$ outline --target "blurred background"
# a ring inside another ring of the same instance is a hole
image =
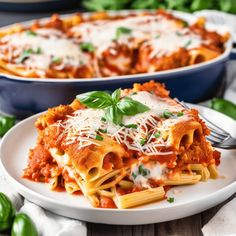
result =
[[[161,8],[178,10],[182,11],[191,12],[197,11],[205,9],[213,9],[222,11],[230,13],[236,13],[236,0],[144,0],[80,0],[20,0],[0,0],[0,11],[15,11],[28,12],[47,11],[66,10],[77,9],[94,11],[107,10],[134,9],[150,9]]]
[[[51,13],[68,13],[78,11],[95,11],[110,10],[133,9],[154,9],[158,8],[171,9],[188,12],[200,11],[205,9],[216,10],[233,14],[236,14],[236,0],[0,0],[0,26],[34,18],[38,18],[51,15]]]

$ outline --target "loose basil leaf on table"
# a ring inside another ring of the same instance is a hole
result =
[[[4,193],[0,192],[0,232],[6,231],[7,230],[11,228],[15,214],[15,209],[13,205],[10,200]]]
[[[226,115],[227,115],[236,120],[236,104],[233,103],[227,100],[220,98],[215,98],[211,100],[210,107],[215,110],[225,114]]]
[[[0,135],[1,137],[11,128],[15,125],[16,118],[13,116],[6,116],[0,115]]]
[[[13,223],[11,232],[11,236],[38,236],[38,233],[35,225],[28,215],[27,215],[23,213],[18,213],[15,217]]]

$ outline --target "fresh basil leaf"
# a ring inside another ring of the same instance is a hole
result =
[[[124,115],[129,116],[136,115],[136,114],[145,112],[149,110],[150,110],[150,108],[143,104],[137,101],[136,101],[129,97],[124,97],[124,98],[120,100],[117,104],[117,106],[122,113]]]
[[[83,7],[84,5],[86,9],[94,11],[114,10],[116,10],[127,9],[127,5],[129,2],[129,0],[83,0],[82,3]]]
[[[90,52],[94,52],[95,51],[95,47],[92,43],[88,42],[84,42],[80,44],[80,49],[83,51]]]
[[[113,92],[111,96],[112,96],[113,101],[116,103],[120,100],[121,92],[121,88],[117,89]]]
[[[2,137],[10,128],[14,126],[16,119],[14,116],[0,116],[0,137]]]
[[[106,118],[105,117],[101,117],[101,121],[106,122]]]
[[[117,125],[121,124],[122,122],[123,115],[122,114],[119,110],[117,106],[110,106],[106,108],[105,111],[105,118],[110,121]]]
[[[110,95],[108,93],[100,91],[91,91],[93,92],[89,92],[78,95],[76,97],[81,103],[90,108],[98,109],[102,109],[112,105],[112,99]]]
[[[193,11],[199,11],[205,9],[211,9],[213,6],[213,1],[199,0],[194,0],[190,6],[190,9]],[[236,0],[232,0],[234,1]]]

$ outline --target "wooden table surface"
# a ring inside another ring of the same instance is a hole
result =
[[[206,224],[225,203],[234,197],[236,197],[235,193],[230,199],[223,203],[215,207],[201,213],[192,216],[177,220],[161,223],[145,225],[133,226],[109,225],[89,223],[87,224],[88,230],[88,236],[103,236],[107,235],[118,236],[163,236],[167,235],[172,236],[202,236],[201,227]],[[0,27],[8,24],[15,23],[21,21],[48,16],[53,13],[23,13],[5,12],[1,12],[0,8]]]

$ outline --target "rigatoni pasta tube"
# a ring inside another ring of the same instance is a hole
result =
[[[136,206],[149,203],[155,201],[163,199],[165,195],[165,192],[163,187],[156,187],[158,188],[154,188],[132,193],[119,196],[115,197],[117,198],[118,208],[122,209]]]

